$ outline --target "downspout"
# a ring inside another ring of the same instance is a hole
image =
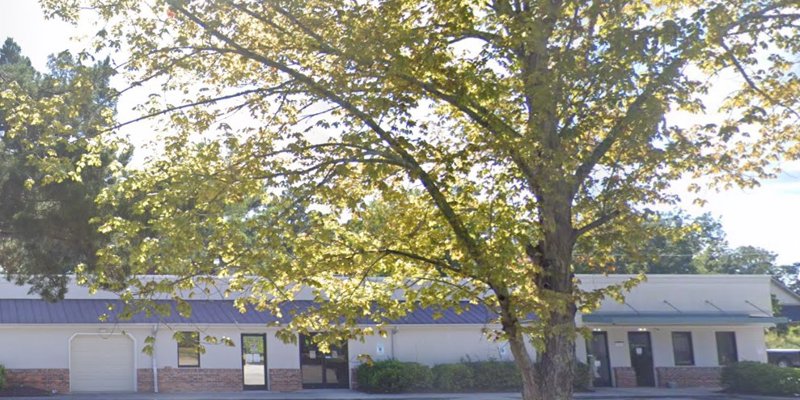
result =
[[[396,359],[395,356],[395,336],[398,332],[398,328],[396,327],[392,327],[391,334],[391,338],[390,342],[391,350],[390,348],[391,354],[391,359]]]
[[[154,324],[152,329],[153,343],[151,357],[152,367],[153,383],[153,387],[154,393],[159,393],[158,384],[158,374],[157,355],[156,351],[157,345],[157,341],[156,339],[158,331],[158,324]]]

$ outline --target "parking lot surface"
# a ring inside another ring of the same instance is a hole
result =
[[[4,399],[35,400],[41,399],[54,400],[98,400],[103,399],[118,400],[253,400],[257,399],[270,400],[518,400],[522,397],[517,393],[464,393],[448,394],[434,393],[390,395],[382,394],[369,394],[348,390],[304,390],[290,393],[262,392],[251,391],[226,393],[166,393],[162,394],[144,393],[101,393],[56,395],[44,397],[12,397]],[[619,389],[615,388],[602,388],[590,393],[577,393],[574,399],[643,400],[692,400],[721,399],[758,400],[774,399],[769,397],[732,395],[720,392],[716,389],[673,389],[651,388]]]

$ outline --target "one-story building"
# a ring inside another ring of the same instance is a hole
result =
[[[772,316],[771,292],[773,283],[769,276],[751,275],[649,275],[648,281],[639,285],[626,295],[624,304],[606,298],[596,312],[581,316],[582,324],[591,329],[591,337],[587,342],[587,353],[594,356],[595,385],[624,387],[641,386],[718,386],[722,366],[737,361],[767,361],[764,334],[765,329],[786,319]],[[598,288],[624,280],[625,276],[580,275],[583,289]]]
[[[507,344],[486,339],[485,328],[496,328],[494,314],[482,307],[472,307],[462,313],[445,312],[440,318],[431,310],[420,310],[391,325],[387,337],[369,337],[364,341],[351,341],[324,353],[302,335],[295,344],[278,341],[274,325],[283,321],[265,312],[238,313],[230,299],[192,300],[192,317],[169,316],[160,318],[138,315],[127,321],[98,321],[117,300],[112,293],[89,294],[85,288],[72,286],[65,300],[50,304],[27,293],[27,288],[0,283],[0,364],[6,365],[9,384],[22,384],[60,392],[160,392],[257,390],[288,391],[310,388],[348,388],[354,385],[354,371],[366,354],[374,360],[395,359],[432,365],[463,360],[512,360]],[[592,363],[596,386],[708,386],[717,384],[722,364],[743,360],[766,361],[764,329],[781,321],[771,315],[771,280],[767,276],[689,275],[653,275],[629,293],[624,304],[606,299],[595,313],[577,316],[577,323],[590,329],[590,339],[577,341],[576,359]],[[586,290],[620,282],[627,276],[582,275],[577,277]],[[208,336],[230,338],[234,346],[207,343],[202,353],[191,344]],[[149,337],[155,338],[151,355],[142,351]],[[179,343],[172,336],[181,331],[187,339]],[[304,307],[302,298],[290,307]]]

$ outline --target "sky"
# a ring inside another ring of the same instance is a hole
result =
[[[700,196],[709,202],[703,207],[699,207],[686,200],[680,207],[695,215],[708,212],[720,219],[731,247],[748,245],[764,248],[777,254],[779,263],[789,263],[800,262],[800,238],[794,238],[800,223],[800,163],[793,163],[781,167],[785,170],[777,179],[762,182],[760,187],[748,190],[733,189],[725,192],[705,191]],[[67,49],[76,50],[82,49],[81,37],[94,32],[92,27],[76,27],[58,20],[46,20],[35,0],[0,0],[0,40],[11,37],[20,44],[25,55],[29,56],[38,70],[45,70],[48,55]],[[131,119],[136,115],[131,109],[137,101],[137,93],[121,97],[118,107],[120,121]],[[151,136],[133,133],[145,132],[150,129],[144,124],[129,127],[127,133],[135,145],[143,146]],[[675,188],[681,194],[682,188]]]

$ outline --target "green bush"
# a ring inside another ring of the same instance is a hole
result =
[[[522,391],[522,379],[515,362],[491,361],[462,361],[461,363],[436,365],[432,369],[422,364],[392,360],[360,365],[357,369],[356,377],[359,389],[366,392],[377,393],[394,393],[427,391],[450,392],[464,392],[468,391],[487,392]],[[574,378],[574,391],[589,391],[591,374],[588,364],[576,362]]]
[[[0,364],[0,389],[2,389],[5,387],[6,381],[6,371],[4,365]]]
[[[770,364],[746,361],[732,364],[724,367],[722,371],[721,382],[726,391],[734,393],[776,395],[795,395],[800,394],[800,370],[792,368],[783,368]]]
[[[472,371],[466,364],[461,363],[457,364],[443,364],[437,365],[432,368],[433,380],[433,386],[435,390],[445,392],[460,392],[467,391],[472,389],[473,375]]]
[[[591,370],[588,364],[576,360],[574,370],[573,390],[580,392],[585,392],[590,390],[591,386],[591,382],[593,379],[592,375]]]
[[[375,362],[371,364],[362,364],[357,369],[356,377],[359,389],[367,392],[380,393],[398,393],[410,391],[426,390],[430,388],[432,380],[432,375],[429,367],[416,363],[411,363],[401,362],[393,360]]]
[[[409,389],[411,391],[427,391],[432,388],[433,380],[433,375],[430,367],[422,364],[411,362],[402,363],[407,370],[412,379],[412,383]]]
[[[469,362],[463,363],[471,369],[473,378],[471,390],[480,391],[521,391],[523,385],[521,375],[515,363],[510,361],[506,362],[496,361],[481,361],[477,362]],[[582,362],[576,361],[574,374],[573,387],[574,391],[588,391],[590,387],[591,371],[588,365]]]
[[[518,368],[514,362],[489,361],[471,361],[463,363],[472,371],[473,381],[472,389],[478,391],[519,391],[522,387],[522,380]]]

